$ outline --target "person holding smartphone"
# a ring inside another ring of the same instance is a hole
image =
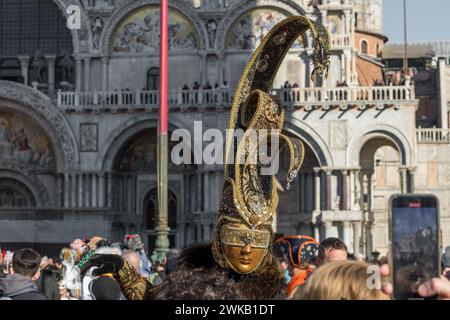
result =
[[[418,294],[424,298],[437,297],[438,300],[450,300],[450,280],[443,276],[432,279],[422,284],[418,288]],[[393,285],[389,282],[385,282],[382,286],[382,291],[388,295],[392,295],[393,291]],[[390,277],[390,268],[388,264],[386,264],[381,267],[381,275],[384,277]]]

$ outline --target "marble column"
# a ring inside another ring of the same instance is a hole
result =
[[[326,210],[332,210],[332,170],[330,169],[326,169]]]
[[[346,211],[346,210],[350,210],[350,206],[349,205],[351,202],[351,190],[349,190],[349,170],[342,170],[342,198],[343,196],[342,203],[342,209]]]
[[[218,53],[220,54],[217,54],[218,61],[217,65],[218,63],[218,78],[219,88],[220,88],[225,80],[224,77],[224,54],[222,53]],[[219,99],[222,99],[223,95],[224,94],[219,94]]]
[[[95,208],[96,207],[98,207],[98,201],[97,182],[97,174],[93,173],[92,175],[91,173],[91,181],[92,185],[91,196],[91,206]]]
[[[313,224],[314,232],[314,237],[316,240],[316,241],[320,242],[321,238],[320,237],[320,224],[321,223],[317,222]]]
[[[209,224],[207,223],[205,224],[203,224],[203,235],[204,237],[203,241],[209,241],[211,237],[210,234]]]
[[[347,83],[347,84],[351,83],[352,80],[351,75],[352,74],[351,69],[352,60],[351,55],[351,51],[350,53],[348,49],[344,50],[345,64],[345,80]]]
[[[204,52],[202,52],[200,53],[201,57],[201,71],[200,69],[201,75],[201,84],[202,86],[205,85],[206,82],[208,77],[207,76],[207,54]]]
[[[29,83],[29,67],[30,57],[28,56],[18,56],[19,62],[20,60],[21,69],[21,73],[24,80],[24,85],[28,85]]]
[[[209,213],[210,211],[210,186],[209,171],[205,171],[203,174],[203,199],[204,211],[205,213]]]
[[[90,57],[86,57],[84,60],[84,78],[85,76],[84,85],[84,90],[85,92],[89,92],[90,90],[90,65],[91,59]]]
[[[82,208],[83,207],[84,207],[83,199],[84,191],[83,185],[84,175],[81,173],[80,173],[76,176],[78,176],[78,207]]]
[[[52,98],[55,94],[55,68],[56,56],[54,55],[46,55],[45,58],[47,60],[48,68],[48,95]]]
[[[399,167],[400,180],[401,184],[401,193],[406,194],[408,190],[407,189],[407,168],[405,167]]]
[[[355,173],[354,169],[350,169],[349,172],[349,210],[351,211],[355,210],[355,187]]]
[[[317,214],[318,213],[321,211],[320,199],[321,191],[321,169],[319,168],[314,168],[315,177],[314,194],[315,203],[314,206],[314,210]]]
[[[107,200],[107,205],[110,209],[111,208],[113,204],[112,201],[113,197],[112,180],[112,175],[111,173],[107,173],[106,177],[107,179],[107,184],[106,186],[107,192],[106,196]]]
[[[196,196],[197,192],[196,181],[196,174],[192,173],[189,178],[189,192],[190,194],[189,199],[190,209],[189,209],[191,213],[196,211],[196,206],[197,200]]]
[[[447,69],[447,64],[445,58],[440,58],[438,61],[439,88],[440,108],[440,123],[442,129],[448,129],[448,113],[449,111],[448,106],[447,83],[447,75],[446,77]]]
[[[199,222],[197,225],[196,223],[196,236],[194,240],[194,242],[200,242],[204,241],[203,237],[202,226]]]
[[[99,174],[99,199],[98,206],[103,208],[105,205],[104,197],[105,183],[105,175],[103,172]]]
[[[323,223],[325,227],[325,238],[332,237],[334,236],[333,231],[332,221],[323,221]]]
[[[76,56],[75,60],[76,64],[75,63],[76,85],[76,90],[77,92],[81,92],[82,90],[82,62],[81,58],[77,58]]]
[[[365,239],[366,255],[369,256],[370,256],[373,250],[372,235],[373,223],[369,221],[366,221],[365,226]]]
[[[106,55],[105,57],[102,57],[102,90],[103,92],[107,92],[108,90],[108,71],[109,59]]]
[[[196,210],[197,212],[201,212],[203,208],[202,207],[202,187],[203,189],[202,183],[203,185],[202,176],[202,172],[197,172],[197,180],[196,178],[197,185],[196,204]]]
[[[409,169],[408,167],[409,179],[409,188],[408,192],[411,193],[415,193],[415,176],[416,168],[414,167],[410,167]]]
[[[351,30],[350,31],[351,18],[350,11],[348,10],[344,10],[344,25],[345,27],[344,34],[350,34]]]
[[[361,253],[360,243],[361,239],[361,222],[358,221],[353,223],[353,235],[354,233],[353,240],[353,252],[355,256],[355,257],[359,254]]]
[[[57,193],[57,204],[55,204],[59,207],[63,207],[64,205],[64,176],[60,174],[58,174],[56,175]]]
[[[69,208],[70,206],[70,177],[68,173],[64,173],[64,206],[65,208]]]
[[[77,176],[76,174],[71,174],[71,207],[76,207],[77,205],[76,200],[77,189],[78,189],[76,184]]]
[[[351,238],[351,222],[349,221],[343,221],[342,225],[343,227],[343,240],[345,244],[346,244],[349,251],[352,250],[353,252],[353,249],[351,245],[352,243],[350,236]]]

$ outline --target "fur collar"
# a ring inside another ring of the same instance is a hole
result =
[[[187,247],[181,253],[177,269],[169,275],[158,289],[156,299],[244,299],[259,300],[282,299],[286,298],[286,287],[282,273],[278,268],[275,261],[266,267],[266,271],[256,275],[252,274],[242,275],[236,273],[220,267],[214,260],[211,248],[211,243],[206,244],[200,244]]]

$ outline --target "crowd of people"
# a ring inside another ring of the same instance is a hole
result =
[[[154,286],[159,285],[170,271],[174,269],[176,264],[176,258],[179,252],[177,249],[171,249],[164,260],[151,263],[144,248],[144,244],[138,234],[130,234],[125,236],[123,242],[109,243],[107,239],[95,236],[89,239],[75,239],[69,246],[62,249],[59,257],[47,257],[30,248],[24,248],[16,251],[0,250],[0,299],[25,300],[121,300],[125,299],[118,284],[111,275],[103,275],[99,277],[92,276],[92,270],[81,278],[78,265],[90,250],[95,249],[96,253],[119,255],[133,266],[137,272]]]
[[[14,251],[2,251],[0,258],[0,299],[25,300],[127,300],[122,287],[112,274],[93,274],[94,267],[84,274],[80,273],[79,267],[89,256],[89,251],[95,249],[95,254],[120,256],[124,260],[143,278],[147,281],[152,288],[158,288],[170,273],[177,269],[181,251],[172,248],[164,259],[151,264],[139,234],[125,235],[123,243],[111,243],[100,237],[94,237],[90,239],[75,239],[68,248],[63,248],[59,257],[43,257],[33,249],[26,248]],[[296,300],[389,300],[393,285],[386,281],[381,288],[376,289],[368,287],[368,266],[373,265],[380,265],[382,276],[389,277],[389,268],[386,263],[387,257],[367,259],[361,255],[355,256],[349,253],[344,242],[337,238],[328,238],[319,243],[315,239],[305,236],[292,236],[278,239],[274,245],[274,255],[277,262],[276,267],[286,286],[284,298]],[[420,286],[417,291],[423,298],[438,295],[441,299],[450,299],[450,246],[442,256],[443,275]],[[210,280],[205,273],[205,281],[214,282],[215,278]],[[234,298],[225,296],[214,296],[214,298]],[[188,298],[197,298],[189,295]]]

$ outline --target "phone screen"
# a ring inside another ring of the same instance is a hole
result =
[[[391,236],[392,244],[392,254],[394,293],[394,299],[411,299],[420,298],[417,294],[417,288],[424,282],[435,277],[439,276],[440,263],[439,248],[439,221],[437,205],[437,199],[431,196],[395,196],[392,201],[392,232]]]

